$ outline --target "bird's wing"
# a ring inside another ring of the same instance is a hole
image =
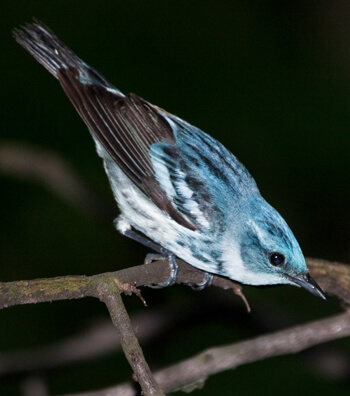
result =
[[[210,168],[206,175],[201,174],[197,166],[198,161],[180,148],[178,144],[186,140],[184,136],[176,138],[180,134],[178,125],[171,121],[171,117],[178,119],[155,106],[132,94],[121,95],[116,91],[100,85],[82,83],[79,79],[76,72],[68,68],[58,71],[58,78],[63,88],[87,126],[118,166],[139,189],[157,206],[181,225],[193,230],[219,231],[219,225],[224,225],[221,219],[223,213],[217,206],[213,195],[208,188],[208,182],[213,184],[213,177]],[[182,125],[186,125],[188,129],[198,130],[183,121]],[[191,140],[191,130],[186,134],[187,140]],[[197,146],[197,151],[201,152],[201,147]],[[205,180],[204,176],[209,176],[209,180]],[[210,167],[216,171],[215,165]]]
[[[122,171],[153,203],[181,225],[193,230],[220,233],[225,224],[225,216],[235,202],[235,197],[257,186],[254,181],[241,163],[221,144],[197,128],[153,105],[133,94],[123,95],[116,90],[95,83],[81,82],[76,69],[66,68],[58,71],[58,78],[63,88],[87,126]]]
[[[132,94],[124,95],[110,84],[104,77],[77,57],[51,30],[38,21],[21,29],[14,29],[14,37],[27,50],[52,74],[57,78],[78,112],[94,136],[124,173],[153,203],[181,225],[191,230],[206,230],[210,232],[218,231],[230,206],[234,201],[235,194],[250,190],[256,184],[237,159],[215,140],[196,128],[176,117]]]
[[[150,148],[154,143],[161,142],[175,144],[173,132],[167,121],[161,116],[157,110],[145,101],[133,94],[121,95],[116,90],[107,88],[103,86],[80,81],[78,73],[74,69],[66,68],[58,71],[58,79],[67,95],[86,124],[95,137],[127,177],[157,206],[181,225],[193,230],[200,228],[183,214],[181,214],[156,179],[149,152]]]

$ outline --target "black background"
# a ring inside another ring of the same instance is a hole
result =
[[[89,134],[55,79],[31,58],[11,37],[11,29],[27,22],[34,16],[43,21],[84,60],[98,70],[124,92],[132,92],[196,125],[219,140],[243,162],[256,180],[263,196],[280,212],[294,231],[305,255],[350,263],[349,239],[350,235],[349,131],[350,127],[350,9],[347,2],[207,1],[18,1],[4,0],[0,6],[1,145],[5,141],[22,142],[48,149],[64,158],[116,216],[118,212],[102,167]],[[113,215],[107,224],[92,215],[66,203],[38,183],[18,180],[1,173],[0,244],[1,281],[8,281],[73,274],[92,274],[116,270],[142,262],[146,249],[118,235],[112,226]],[[192,304],[198,316],[165,334],[161,341],[142,345],[152,368],[164,366],[214,345],[228,343],[286,325],[300,323],[341,311],[333,299],[326,303],[294,287],[243,288],[253,310],[249,315],[245,313],[243,305],[229,293],[210,289],[197,293],[186,287],[176,286],[163,291],[144,290],[143,294],[152,309],[162,305],[167,310]],[[259,391],[292,395],[296,393],[348,395],[349,387],[346,376],[332,382],[311,364],[307,352],[294,357],[280,357],[242,367],[210,378],[203,389],[194,393],[205,395],[255,394]],[[0,312],[0,346],[3,353],[54,342],[82,329],[89,323],[107,316],[106,308],[96,300],[86,299],[33,306],[14,307]],[[59,393],[101,388],[129,379],[130,371],[121,353],[115,355],[112,350],[108,357],[44,374],[51,393]],[[12,377],[0,380],[0,394],[19,395],[20,381]],[[144,309],[136,297],[125,297],[127,307],[131,312]],[[349,351],[349,340],[343,340],[330,346]]]

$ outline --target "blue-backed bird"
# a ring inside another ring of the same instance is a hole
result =
[[[304,257],[297,241],[289,227],[279,213],[263,199],[253,178],[237,158],[220,143],[196,127],[133,94],[124,94],[117,89],[100,74],[76,56],[49,28],[35,19],[33,23],[13,31],[14,38],[23,47],[59,81],[63,89],[87,126],[96,144],[97,152],[102,159],[116,201],[122,214],[114,222],[120,232],[151,248],[162,256],[168,258],[172,268],[172,276],[167,284],[173,284],[177,268],[175,256],[210,274],[217,274],[245,284],[257,285],[290,284],[300,286],[317,296],[326,299],[321,289],[310,276]]]

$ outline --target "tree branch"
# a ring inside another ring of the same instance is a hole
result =
[[[165,261],[156,261],[149,264],[137,266],[114,272],[100,274],[88,277],[86,276],[67,276],[52,278],[46,278],[27,281],[19,281],[4,283],[0,283],[0,309],[16,305],[28,304],[42,302],[48,302],[60,300],[75,299],[86,297],[95,297],[99,298],[99,284],[112,278],[117,279],[119,283],[133,284],[136,286],[149,286],[155,283],[161,283],[167,281],[170,275],[170,268]],[[205,278],[205,273],[187,264],[178,259],[179,269],[177,279],[177,283],[190,283],[201,284]],[[214,276],[213,285],[226,289],[232,289],[239,294],[241,293],[241,287],[228,279],[217,276]]]
[[[166,392],[177,389],[182,389],[192,384],[204,381],[210,375],[240,366],[240,365],[267,358],[273,356],[277,356],[299,352],[305,349],[318,344],[350,335],[350,314],[347,312],[342,314],[313,322],[281,331],[262,336],[235,344],[216,348],[212,348],[205,351],[194,357],[167,368],[155,374],[155,378]]]
[[[347,304],[350,304],[350,266],[346,264],[342,264],[338,262],[332,262],[325,260],[321,259],[307,258],[306,260],[311,274],[317,281],[323,289],[325,293],[336,296],[342,301]]]
[[[107,305],[114,325],[117,329],[122,347],[127,358],[134,371],[137,380],[141,386],[143,394],[151,396],[164,394],[155,380],[145,360],[141,349],[132,329],[129,318],[121,299],[120,292],[124,292],[128,294],[132,292],[138,292],[134,285],[149,285],[162,282],[168,278],[170,270],[169,265],[164,265],[164,260],[146,265],[131,268],[113,273],[102,274],[89,277],[83,276],[72,276],[5,283],[0,283],[0,308],[16,305],[48,301],[80,298],[89,296],[98,298]],[[182,262],[179,266],[178,281],[185,280],[191,283],[203,283],[204,273]],[[233,289],[239,287],[228,280],[220,280],[220,284],[227,285],[232,284]]]
[[[244,355],[243,362],[252,361],[276,354],[295,352],[312,345],[348,334],[346,324],[349,320],[349,314],[334,322],[336,327],[332,326],[333,320],[329,318],[320,322],[329,330],[321,331],[317,322],[310,325],[311,331],[318,331],[314,337],[309,335],[308,325],[287,331],[279,338],[277,332],[265,342],[264,337],[259,337],[250,350],[250,340],[240,344],[237,363],[228,357],[238,348],[225,347],[230,351],[220,348],[207,351],[197,357],[176,365],[174,370],[180,372],[175,375],[170,368],[160,372],[154,380],[138,342],[133,332],[130,321],[120,296],[121,291],[130,294],[135,286],[146,286],[167,280],[170,268],[161,261],[157,261],[149,264],[133,267],[112,273],[101,274],[88,277],[84,276],[70,276],[46,279],[0,283],[0,308],[16,305],[48,301],[80,298],[89,296],[98,298],[106,304],[110,312],[113,323],[117,329],[124,352],[142,388],[145,395],[164,395],[156,382],[165,387],[165,391],[186,387],[204,380],[208,375],[236,366],[240,361],[240,353]],[[335,294],[346,302],[350,301],[349,294],[349,287],[350,267],[344,264],[332,263],[322,260],[309,259],[308,264],[313,275],[327,293]],[[193,283],[202,284],[205,273],[179,260],[178,283]],[[241,287],[229,280],[221,277],[215,276],[213,280],[214,285],[224,288],[231,288],[241,295]],[[299,333],[305,338],[305,342],[293,342],[294,332]],[[279,347],[279,339],[286,340],[294,349],[285,346]]]
[[[91,276],[70,276],[3,283],[0,283],[0,309],[14,305],[18,305],[88,297],[98,297],[98,285],[106,280],[113,278],[122,283],[135,284],[135,286],[149,286],[155,283],[162,283],[168,279],[170,272],[169,266],[163,261],[156,261],[149,264],[132,267],[119,271]],[[307,259],[311,274],[321,286],[326,293],[334,295],[346,303],[350,303],[350,266],[325,260]],[[176,283],[187,283],[201,284],[204,280],[204,272],[193,267],[178,259],[179,269]],[[218,276],[214,276],[213,285],[226,289],[233,289],[237,295],[241,295],[241,286],[228,279]]]
[[[143,394],[147,396],[164,396],[163,392],[155,380],[145,359],[138,341],[135,335],[128,315],[122,300],[120,293],[124,285],[119,285],[115,279],[110,279],[110,281],[101,283],[98,288],[101,301],[105,303],[109,311],[112,321],[118,332],[119,338],[125,355],[130,365],[133,369],[136,379],[139,383],[143,391]]]
[[[225,346],[207,349],[195,356],[158,371],[153,375],[166,394],[178,390],[183,390],[188,392],[197,387],[202,386],[209,376],[227,370],[236,368],[241,365],[265,359],[274,356],[297,353],[313,346],[350,335],[350,311],[338,315],[297,326],[284,330]],[[125,383],[114,387],[98,391],[71,394],[62,396],[135,396],[135,392],[129,384]]]

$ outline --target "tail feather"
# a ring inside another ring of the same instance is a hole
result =
[[[61,69],[75,69],[78,73],[79,79],[82,83],[99,84],[110,88],[114,87],[99,73],[84,62],[72,51],[44,24],[35,18],[34,23],[25,25],[24,27],[13,29],[13,36],[18,43],[25,49],[58,80],[58,71]]]

